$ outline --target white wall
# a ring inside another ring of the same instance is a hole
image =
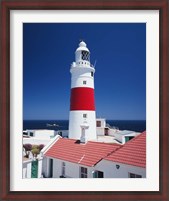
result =
[[[31,170],[32,160],[25,160],[27,161],[23,161],[23,165],[22,170],[23,168],[22,176],[23,180],[25,178],[31,178]]]
[[[65,164],[65,177],[70,178],[79,178],[80,176],[80,167],[84,167],[88,168],[88,176],[90,177],[92,173],[91,172],[91,168],[89,167],[78,164],[72,163],[70,162],[57,159],[54,159],[53,162],[53,178],[60,178],[60,177],[62,174],[62,162],[65,162],[66,166]]]
[[[49,138],[55,136],[55,134],[56,134],[54,130],[35,130],[34,136],[37,138],[46,139],[51,139]]]
[[[28,144],[37,145],[44,144],[45,145],[49,143],[50,141],[50,139],[42,139],[31,137],[29,138],[23,138],[23,144]]]
[[[76,164],[69,162],[65,162],[66,163],[65,168],[65,177],[72,178],[79,178],[79,166]],[[64,161],[58,159],[54,159],[53,166],[53,177],[55,178],[59,178],[62,174],[62,162],[64,162]]]
[[[115,134],[120,130],[114,129],[109,129],[109,135],[112,136],[116,136],[113,134]]]
[[[62,174],[62,162],[65,162],[65,177],[68,178],[80,178],[80,167],[86,167],[88,170],[88,178],[93,178],[93,174],[92,171],[100,171],[104,172],[104,178],[129,178],[129,173],[133,173],[138,175],[142,175],[143,178],[147,177],[146,176],[146,169],[144,168],[134,166],[118,163],[112,162],[107,160],[103,160],[99,162],[96,166],[92,167],[88,167],[83,165],[73,163],[66,161],[65,161],[58,159],[53,159],[53,178],[60,178],[60,177]],[[44,159],[43,162],[43,170],[46,169],[46,177],[48,177],[47,169],[51,169],[50,168],[47,164],[44,163]],[[120,168],[118,169],[117,170],[116,165],[120,165]]]
[[[81,64],[78,66],[74,67],[70,69],[71,74],[72,72],[71,79],[71,88],[80,87],[85,87],[94,88],[94,77],[91,76],[91,72],[95,73],[95,69],[90,67],[90,65],[86,66],[86,65]],[[83,80],[86,80],[87,81],[86,85],[83,84]],[[84,61],[82,62],[84,63]]]
[[[38,130],[35,129],[33,130],[25,130],[24,132],[28,133],[28,135],[27,136],[39,138],[44,139],[50,139],[50,137],[54,137],[56,135],[56,131],[55,130],[43,129],[36,129]],[[33,133],[33,136],[31,136],[31,133]]]
[[[105,129],[100,127],[96,127],[96,134],[100,136],[104,136],[105,134]]]
[[[81,125],[85,123],[83,122],[86,121],[89,126],[89,128],[85,130],[85,135],[88,140],[92,140],[96,139],[96,116],[95,111],[89,111],[86,110],[82,111],[70,111],[69,116],[69,138],[76,139],[80,139],[82,134],[82,132]],[[83,114],[87,114],[87,118],[85,118],[84,119]]]
[[[50,167],[51,163],[50,162],[50,158],[48,158],[44,156],[43,158],[42,165],[42,175],[47,178],[51,177],[50,176]]]
[[[96,170],[103,171],[104,173],[104,178],[127,178],[129,177],[129,173],[132,173],[140,175],[144,178],[146,177],[146,169],[144,168],[133,166],[125,164],[117,163],[105,160],[101,160],[94,168]],[[117,170],[116,165],[120,165],[120,168],[118,169]]]

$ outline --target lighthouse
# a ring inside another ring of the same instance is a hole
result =
[[[95,140],[96,138],[96,115],[95,110],[94,87],[94,75],[95,71],[94,67],[90,62],[90,52],[85,42],[81,41],[78,48],[76,49],[75,54],[75,62],[73,62],[70,69],[71,77],[71,92],[70,103],[69,126],[69,138],[80,140],[80,141],[85,143],[89,140]]]

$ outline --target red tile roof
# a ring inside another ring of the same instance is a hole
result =
[[[117,162],[130,165],[141,167],[145,168],[146,166],[146,132],[144,132],[141,134],[129,141],[125,144],[119,149],[111,154],[105,158],[105,160],[114,161],[112,162]]]
[[[44,155],[48,157],[55,158],[62,160],[67,161],[74,163],[76,163],[87,166],[93,166],[99,162],[101,160],[119,148],[122,145],[115,144],[103,143],[97,142],[93,142],[89,141],[85,144],[79,143],[76,142],[76,140],[64,138],[62,138],[55,142],[55,143]]]

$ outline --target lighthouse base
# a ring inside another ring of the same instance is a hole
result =
[[[96,138],[96,116],[95,111],[86,111],[82,110],[84,111],[70,111],[69,118],[69,138],[74,139],[78,139],[80,140],[83,133],[82,132],[82,126],[85,122],[86,123],[88,124],[88,128],[85,131],[85,138],[88,140],[95,140]]]

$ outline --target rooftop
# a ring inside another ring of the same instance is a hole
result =
[[[117,144],[104,143],[88,141],[86,144],[80,143],[76,140],[72,139],[68,139],[62,138],[55,142],[55,143],[44,155],[52,158],[56,158],[62,160],[69,161],[69,162],[81,164],[86,166],[90,166],[90,167],[95,165],[101,160],[106,157],[113,152],[122,146]]]
[[[118,133],[120,135],[126,135],[135,133],[135,131],[125,130],[119,130]]]
[[[46,156],[52,158],[56,158],[64,161],[68,161],[73,163],[77,163],[82,165],[89,166],[89,167],[94,166],[103,159],[106,160],[130,165],[145,168],[146,166],[146,132],[142,132],[144,133],[140,134],[129,141],[125,144],[124,145],[120,145],[116,143],[110,142],[113,139],[106,138],[109,143],[90,141],[89,141],[85,144],[81,143],[78,141],[73,139],[61,138],[52,145],[44,154]],[[100,139],[101,142],[103,139]]]
[[[112,162],[117,162],[130,165],[141,167],[145,168],[146,166],[146,132],[143,132],[143,133],[137,136],[131,140],[129,141],[125,144],[119,149],[108,156],[104,158],[106,159],[104,160],[114,161]]]
[[[96,140],[92,140],[92,141],[97,142],[110,143],[122,144],[116,140],[114,136],[107,136],[103,135],[105,136],[97,136],[97,139]]]

